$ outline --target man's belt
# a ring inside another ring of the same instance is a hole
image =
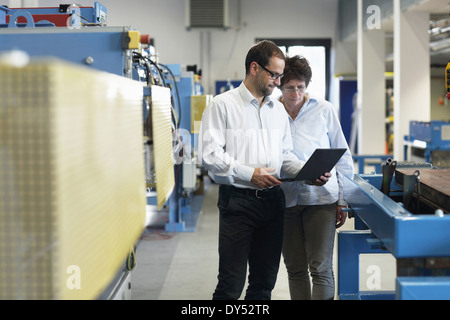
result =
[[[230,192],[237,194],[244,195],[250,198],[254,198],[261,199],[269,197],[272,197],[276,195],[277,189],[279,186],[263,189],[262,189],[240,188],[232,186],[227,186],[227,190],[228,188]]]

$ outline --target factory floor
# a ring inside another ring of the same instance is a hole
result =
[[[187,232],[167,233],[160,229],[146,229],[137,245],[136,254],[137,264],[131,278],[131,300],[210,300],[217,283],[218,255],[217,250],[218,228],[218,216],[217,201],[218,185],[211,183],[206,177],[203,203],[194,232]],[[395,290],[395,260],[390,254],[360,255],[360,290]],[[280,266],[277,282],[272,294],[272,300],[290,300],[287,275],[282,258]],[[338,230],[353,230],[353,219],[347,219],[346,224]],[[336,278],[337,272],[336,240],[335,240],[334,261],[334,273]],[[373,279],[374,272],[378,272],[378,276],[375,283]],[[338,299],[337,293],[334,298]]]

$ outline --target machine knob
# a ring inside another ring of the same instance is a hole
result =
[[[89,56],[90,57],[86,57],[85,59],[85,63],[89,65],[93,64],[94,62],[94,58]]]
[[[140,43],[143,44],[147,45],[150,44],[150,35],[146,34],[142,34],[140,37]]]

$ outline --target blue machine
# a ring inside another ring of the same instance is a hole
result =
[[[170,87],[174,109],[173,126],[174,130],[178,129],[182,133],[190,133],[190,98],[194,91],[194,84],[193,77],[182,75],[180,65],[173,65],[167,66],[153,62],[151,58],[150,49],[144,49],[140,45],[139,33],[127,27],[106,27],[107,11],[99,2],[95,2],[93,7],[82,7],[74,5],[61,5],[56,8],[43,8],[9,9],[5,7],[0,7],[0,52],[19,50],[26,52],[32,58],[49,57],[55,57],[92,68],[122,76],[139,81],[146,81],[148,86],[143,86],[143,116],[144,125],[149,113],[149,106],[147,98],[151,95],[149,86],[156,85]],[[183,165],[176,165],[174,169],[176,174],[176,188],[166,205],[169,211],[168,223],[166,229],[170,231],[189,231],[194,229],[196,221],[202,202],[183,188]],[[151,196],[147,198],[149,206],[154,203],[156,198]],[[187,138],[179,145],[188,144]]]
[[[19,51],[25,52],[31,58],[55,57],[67,61],[132,79],[132,51],[139,46],[138,32],[131,30],[127,27],[105,27],[106,21],[106,8],[97,2],[92,8],[64,5],[57,8],[44,8],[10,9],[0,6],[0,54],[10,54]],[[99,299],[109,299],[122,298],[130,289],[130,271],[134,266],[135,259],[134,252],[132,252],[111,284],[99,297]],[[142,97],[144,98],[145,88]]]
[[[358,166],[358,174],[362,174],[366,173],[364,171],[365,167],[371,167],[373,168],[373,172],[377,173],[381,173],[381,163],[384,162],[393,157],[393,156],[389,154],[385,155],[357,155],[353,154],[352,156],[353,160],[357,162]]]
[[[81,64],[100,70],[131,78],[131,60],[128,41],[131,30],[126,27],[112,27],[69,28],[55,27],[55,25],[47,20],[34,23],[34,17],[28,10],[12,10],[2,7],[1,11],[11,14],[11,20],[8,25],[2,24],[4,28],[0,28],[0,51],[20,50],[24,51],[31,57],[38,57],[53,56],[76,63]],[[23,27],[17,27],[13,19],[27,19]],[[91,9],[92,19],[97,19],[92,11],[98,9]],[[44,9],[29,9],[37,11]],[[52,9],[45,9],[47,11]]]
[[[400,175],[399,171],[392,171],[390,178],[385,174],[357,175],[353,177],[345,177],[345,198],[349,205],[349,213],[355,217],[355,230],[345,231],[338,231],[338,292],[340,299],[450,299],[450,216],[448,212],[448,201],[444,200],[446,208],[435,210],[425,205],[423,211],[415,214],[406,209],[405,204],[398,200],[406,199],[406,195],[412,191],[406,186],[411,183],[404,178],[403,185],[398,183],[396,175]],[[397,267],[396,288],[395,292],[377,291],[359,291],[359,254],[378,254],[380,253],[391,253],[396,259]],[[442,173],[428,164],[402,164],[418,171],[425,170],[436,170],[436,174]],[[400,163],[396,168],[402,167]],[[419,193],[420,189],[414,189]]]
[[[125,65],[127,59],[126,54],[122,45],[122,39],[128,30],[121,28],[109,28],[93,29],[71,30],[56,28],[46,28],[45,32],[38,29],[31,29],[26,31],[18,28],[13,30],[5,29],[0,29],[0,51],[5,51],[19,49],[25,51],[32,57],[54,56],[77,63],[92,67],[96,69],[105,71],[123,76],[130,77],[130,68]]]
[[[175,132],[179,137],[178,141],[179,147],[174,149],[179,159],[183,158],[183,162],[175,164],[175,189],[173,194],[168,201],[169,219],[165,226],[165,230],[171,232],[192,232],[196,230],[196,226],[203,202],[203,194],[194,195],[196,181],[195,164],[193,153],[195,145],[195,134],[191,132],[191,96],[195,95],[197,83],[194,80],[194,73],[191,71],[183,71],[180,64],[170,64],[168,65],[158,64],[164,85],[171,88],[172,96],[172,102],[177,115],[176,128]],[[149,197],[147,202],[153,205],[154,199]]]
[[[173,111],[173,130],[182,129],[190,135],[190,98],[194,91],[193,86],[197,85],[192,76],[183,74],[179,65],[166,66],[153,62],[150,58],[151,54],[143,48],[139,32],[132,30],[128,27],[106,27],[107,9],[96,1],[92,8],[69,5],[62,5],[58,8],[41,8],[11,9],[0,6],[0,54],[22,51],[32,58],[54,57],[91,68],[125,77],[142,82],[148,82],[142,88],[144,129],[150,113],[151,84],[171,88]],[[183,163],[175,165],[175,188],[166,204],[168,212],[166,231],[193,231],[201,208],[203,196],[194,196],[192,190],[187,191],[184,187]],[[115,290],[129,287],[124,284],[130,279],[127,271],[125,275],[120,273],[112,284]],[[147,142],[144,147],[146,158],[151,158],[151,152]],[[172,142],[182,145],[187,144],[191,145],[191,139],[187,139]],[[148,207],[156,202],[156,197],[147,196]],[[115,287],[119,280],[122,285]],[[101,297],[109,293],[109,288]],[[128,259],[134,261],[134,255]]]
[[[7,8],[6,7],[0,6],[0,25],[3,24],[5,24],[6,20],[6,14],[11,11]]]
[[[410,131],[409,136],[404,136],[405,160],[409,160],[407,157],[409,147],[411,150],[411,157],[420,157],[425,161],[431,163],[436,166],[443,167],[450,167],[450,122],[440,121],[421,122],[419,121],[411,121],[409,129]]]

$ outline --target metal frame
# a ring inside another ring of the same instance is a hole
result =
[[[446,257],[450,255],[450,215],[445,215],[440,217],[433,214],[421,215],[414,215],[405,209],[401,205],[379,191],[378,185],[381,185],[382,175],[374,175],[372,179],[375,185],[365,180],[365,176],[360,176],[356,175],[353,180],[345,177],[346,199],[360,219],[369,227],[372,232],[396,258],[411,257]]]
[[[360,291],[359,286],[359,258],[360,254],[382,253],[389,253],[388,251],[384,250],[379,247],[371,245],[370,243],[374,238],[373,234],[370,231],[366,230],[364,231],[338,231],[338,235],[337,239],[338,243],[338,292],[341,300],[369,300],[376,299],[391,300],[395,298],[395,293],[390,291]]]
[[[359,292],[359,253],[391,253],[397,260],[397,264],[409,259],[450,258],[450,215],[439,216],[432,213],[414,215],[380,191],[383,175],[356,175],[352,177],[345,177],[344,182],[346,193],[345,199],[350,204],[350,210],[367,230],[343,231],[338,231],[338,295],[342,299],[450,299],[450,270],[446,267],[447,276],[436,276],[431,273],[419,271],[419,274],[405,277],[401,274],[396,279],[396,293],[382,291],[370,292]],[[394,178],[391,184],[391,194],[401,194],[402,190],[395,183]]]

